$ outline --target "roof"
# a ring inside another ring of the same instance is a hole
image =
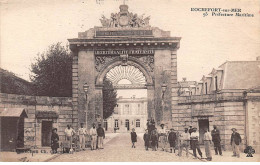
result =
[[[260,85],[260,61],[228,61],[226,62],[219,67],[225,71],[223,72],[224,76],[223,89],[249,89]]]
[[[0,113],[0,117],[22,117],[20,116],[28,118],[27,114],[26,113],[24,108],[6,108]]]

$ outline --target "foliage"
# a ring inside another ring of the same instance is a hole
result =
[[[18,77],[13,73],[5,70],[4,69],[0,69],[0,75],[1,85],[0,90],[1,88],[1,93],[15,94],[24,95],[32,95],[33,93],[33,87],[31,83],[25,80]]]
[[[37,55],[39,56],[36,58],[36,62],[31,64],[31,71],[33,74],[29,76],[31,80],[35,85],[35,94],[41,96],[64,97],[70,97],[72,94],[72,57],[68,50],[68,45],[67,47],[61,46],[61,43],[50,45],[47,51]]]
[[[117,104],[117,98],[116,100],[117,95],[117,91],[114,89],[111,81],[105,78],[104,80],[103,93],[103,118],[106,119],[112,115],[114,111],[114,109]]]

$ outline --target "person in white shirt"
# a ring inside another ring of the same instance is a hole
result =
[[[188,149],[189,150],[190,132],[189,134],[188,129],[189,128],[185,128],[185,132],[181,133],[179,138],[180,138],[179,153],[177,154],[181,157],[182,156],[182,152],[183,148],[184,147],[186,151],[186,155],[188,158],[189,153]]]
[[[212,160],[211,149],[210,151],[210,146],[212,139],[211,133],[207,130],[209,129],[205,129],[204,132],[205,132],[204,135],[204,139],[203,137],[205,147],[205,151],[206,155],[208,161],[211,161]]]
[[[97,143],[97,132],[95,124],[93,122],[93,126],[90,130],[89,133],[91,137],[91,150],[96,150],[97,145],[96,147]]]
[[[81,123],[81,126],[78,131],[79,138],[80,144],[80,149],[85,150],[85,138],[87,134],[87,131],[85,127],[84,129],[84,125],[85,124]]]
[[[164,128],[164,124],[159,125],[162,127],[159,129],[158,130],[159,141],[161,145],[163,152],[165,150],[167,138],[166,129]]]
[[[65,130],[65,137],[66,141],[69,141],[70,148],[72,148],[72,140],[73,136],[75,133],[74,129],[70,127],[72,126],[68,125],[67,124],[67,128]]]
[[[198,152],[202,159],[202,153],[200,149],[199,142],[199,132],[197,132],[197,128],[193,128],[193,132],[192,132],[190,137],[193,153],[194,157],[197,158],[196,150],[196,148]]]

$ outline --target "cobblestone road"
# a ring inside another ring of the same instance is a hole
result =
[[[104,147],[106,149],[100,150],[91,151],[88,149],[87,151],[83,151],[72,154],[64,154],[52,160],[52,161],[57,162],[67,161],[70,162],[74,161],[77,162],[133,162],[149,162],[153,161],[154,162],[177,161],[201,161],[197,159],[193,159],[191,154],[189,158],[183,157],[180,158],[173,153],[166,152],[160,151],[150,151],[152,150],[146,151],[144,148],[144,143],[140,134],[138,137],[136,148],[131,148],[130,133],[120,134],[112,139],[108,142],[106,143]]]

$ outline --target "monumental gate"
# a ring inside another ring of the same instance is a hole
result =
[[[132,86],[128,86],[128,88],[143,89],[147,89],[147,100],[148,118],[154,118],[157,124],[164,123],[171,127],[172,120],[176,120],[172,116],[172,112],[176,109],[178,97],[177,94],[177,53],[180,43],[180,37],[171,37],[169,31],[164,31],[156,27],[151,27],[149,24],[150,17],[143,17],[128,11],[128,5],[121,5],[119,13],[112,13],[110,19],[104,16],[100,19],[102,26],[92,28],[84,32],[80,32],[77,39],[69,39],[70,47],[73,54],[73,105],[74,113],[73,118],[75,121],[78,117],[78,123],[87,123],[88,129],[95,120],[96,114],[100,114],[103,118],[103,100],[102,93],[103,81],[109,71],[115,68],[131,68],[140,71],[143,75],[145,84],[141,81],[137,81],[138,76],[133,77],[129,70],[126,75],[118,71],[112,85],[116,86],[118,81],[123,78],[127,78],[130,82],[135,82]],[[84,90],[84,83],[89,86],[87,94]],[[127,88],[126,86],[121,88]]]

